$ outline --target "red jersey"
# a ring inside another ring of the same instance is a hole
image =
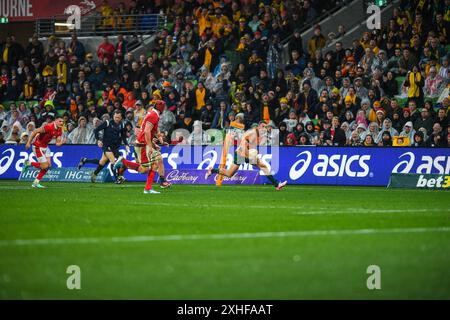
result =
[[[39,133],[36,138],[33,144],[35,147],[46,148],[47,148],[49,143],[54,139],[59,137],[62,136],[62,128],[57,128],[55,123],[53,122],[44,126],[44,133]]]
[[[149,123],[153,124],[153,128],[151,132],[152,138],[155,137],[158,130],[159,114],[158,110],[152,109],[147,112],[147,113],[144,119],[143,119],[141,127],[136,139],[137,142],[141,144],[148,144],[145,139],[145,129],[148,124]]]

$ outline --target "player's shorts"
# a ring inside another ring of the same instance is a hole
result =
[[[44,148],[33,145],[32,148],[32,150],[36,157],[38,162],[41,163],[47,163],[47,158],[51,157],[51,152],[49,148],[49,147]]]
[[[103,146],[102,149],[103,153],[109,152],[113,153],[115,158],[121,157],[120,156],[119,147],[117,146]]]
[[[233,163],[237,165],[241,165],[243,163],[250,163],[250,159],[248,157],[244,157],[241,155],[236,151],[234,153],[234,159]]]
[[[137,159],[137,162],[144,167],[148,167],[152,165],[154,163],[158,161],[161,155],[160,151],[153,148],[151,153],[150,154],[149,147],[150,146],[135,146],[135,155]]]

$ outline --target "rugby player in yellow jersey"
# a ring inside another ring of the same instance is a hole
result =
[[[261,169],[270,182],[275,186],[276,190],[280,190],[287,185],[287,181],[281,182],[277,181],[273,176],[266,165],[257,157],[257,146],[261,140],[261,131],[267,131],[267,122],[261,121],[258,126],[244,133],[238,147],[234,153],[234,161],[229,169],[222,168],[214,169],[213,167],[209,167],[205,176],[206,179],[214,173],[231,178],[238,171],[239,167],[242,162],[254,164]]]

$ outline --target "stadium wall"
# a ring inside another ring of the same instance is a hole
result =
[[[267,147],[259,149],[259,157],[268,164],[279,180],[287,180],[291,184],[346,185],[377,186],[387,186],[391,173],[446,174],[450,174],[450,148],[435,149],[429,148],[363,148],[329,147],[283,147],[271,148]],[[186,170],[191,174],[195,174],[196,170],[204,170],[213,165],[217,165],[220,160],[221,146],[173,146],[162,149],[166,170]],[[26,159],[32,158],[30,150],[25,150],[23,146],[0,145],[0,179],[17,179]],[[92,158],[101,156],[101,149],[94,145],[68,145],[58,148],[51,145],[53,166],[66,168],[76,167],[80,158],[86,156]],[[127,171],[125,177],[130,181],[144,181],[147,176]],[[244,171],[256,171],[255,167],[248,164],[242,164],[240,169]],[[227,160],[228,165],[234,160],[231,152]],[[268,183],[265,177],[261,177],[260,183]],[[127,159],[134,160],[134,154],[127,155]],[[124,155],[126,150],[120,150]],[[200,171],[199,175],[205,173]]]

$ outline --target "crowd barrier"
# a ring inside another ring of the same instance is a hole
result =
[[[279,180],[287,180],[289,184],[348,185],[373,186],[387,186],[392,173],[437,174],[450,174],[450,148],[377,148],[317,147],[271,147],[259,149],[259,157],[269,166],[271,170]],[[206,180],[202,178],[206,169],[214,164],[217,168],[220,159],[221,147],[213,146],[172,146],[162,148],[167,178],[174,183],[214,183],[214,180]],[[52,165],[56,168],[71,168],[76,167],[81,157],[100,158],[101,154],[101,149],[94,145],[66,145],[58,148],[51,144],[52,158]],[[24,162],[28,159],[32,159],[31,150],[25,150],[24,146],[0,145],[0,179],[18,179]],[[240,165],[241,175],[248,178],[235,179],[229,182],[245,184],[264,184],[269,182],[262,174],[257,178],[258,169],[253,165],[244,163]],[[144,181],[147,176],[127,170],[124,176],[130,181]],[[124,149],[120,151],[130,160],[134,160],[133,152],[127,155]],[[228,166],[232,163],[233,157],[231,149],[227,161]],[[91,165],[87,168],[95,168]]]

